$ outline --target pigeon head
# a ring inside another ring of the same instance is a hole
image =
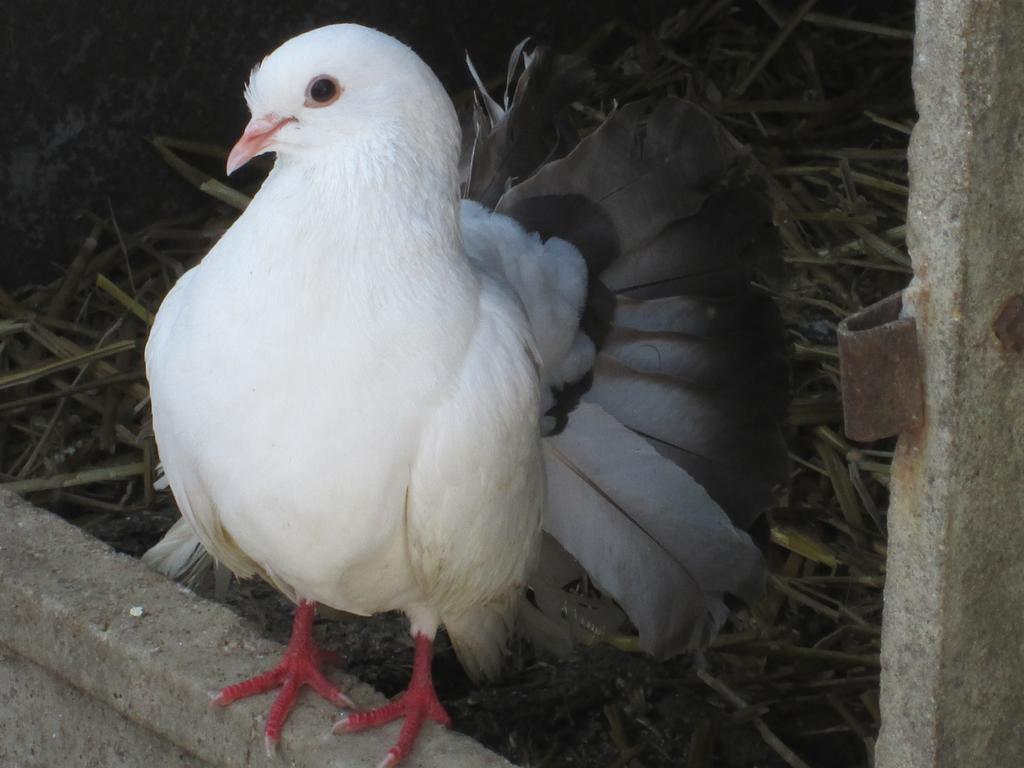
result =
[[[457,153],[459,127],[453,105],[433,72],[410,48],[384,33],[354,24],[339,24],[316,29],[286,41],[253,70],[244,93],[252,118],[228,156],[227,171],[229,175],[257,155],[273,152],[286,162],[322,162],[325,152],[371,153],[386,157],[391,150],[412,144],[445,156]]]

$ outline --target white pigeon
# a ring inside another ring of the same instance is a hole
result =
[[[469,211],[482,248],[533,247],[560,261],[548,274],[560,280],[533,287],[550,307],[542,328],[532,329],[520,301],[498,275],[467,259],[460,230],[458,182],[459,124],[451,101],[433,73],[410,49],[384,34],[360,26],[339,24],[301,35],[278,48],[252,74],[245,96],[253,118],[229,156],[229,173],[260,153],[277,152],[275,167],[244,213],[200,263],[180,279],[160,307],[146,350],[154,426],[164,468],[179,507],[209,552],[239,576],[262,575],[299,604],[293,650],[278,676],[292,688],[308,680],[337,703],[345,703],[308,661],[316,655],[309,633],[314,602],[360,615],[400,609],[409,617],[417,651],[412,685],[393,714],[407,717],[388,764],[405,758],[424,717],[449,722],[433,692],[429,668],[433,638],[442,622],[465,663],[488,671],[498,665],[513,612],[539,549],[544,482],[540,450],[541,380],[563,382],[566,360],[582,366],[575,343],[585,291],[585,266],[577,250],[556,240],[540,247],[502,216],[489,231],[480,211]],[[355,713],[346,720],[349,731],[380,719],[372,713]],[[278,739],[287,707],[267,724],[268,744]],[[228,701],[255,690],[232,687],[220,697]]]
[[[229,174],[258,154],[276,152],[274,168],[248,207],[202,261],[179,280],[158,311],[146,352],[155,433],[167,479],[190,531],[178,527],[148,557],[169,572],[193,562],[194,539],[239,577],[261,575],[298,604],[292,638],[282,662],[268,673],[220,691],[218,705],[282,686],[265,727],[268,751],[273,749],[300,686],[306,683],[339,707],[352,705],[319,671],[328,654],[314,644],[311,631],[316,602],[357,615],[402,610],[415,640],[414,670],[407,692],[379,710],[348,713],[335,728],[350,732],[404,717],[399,737],[381,765],[393,765],[408,756],[425,719],[451,724],[433,689],[430,670],[434,636],[442,624],[471,677],[494,676],[501,664],[518,604],[538,557],[546,496],[545,464],[554,465],[549,515],[552,531],[622,603],[645,638],[661,620],[670,629],[648,648],[660,656],[693,646],[722,623],[724,593],[756,596],[761,564],[757,549],[677,463],[672,437],[648,442],[625,428],[633,389],[616,387],[627,379],[650,390],[651,418],[670,424],[680,388],[641,359],[660,350],[654,336],[630,346],[653,321],[662,341],[693,322],[718,323],[722,314],[677,296],[645,302],[623,299],[615,316],[629,336],[611,334],[608,347],[620,362],[597,364],[591,401],[570,417],[570,429],[544,448],[541,425],[558,389],[595,368],[595,345],[579,326],[587,297],[588,268],[578,248],[562,239],[529,234],[517,221],[459,197],[460,126],[452,103],[434,74],[409,48],[383,33],[355,25],[332,25],[283,43],[253,71],[245,95],[252,118],[228,159]],[[644,546],[627,548],[625,527],[641,528]],[[577,523],[565,511],[589,503],[594,515]],[[679,504],[692,508],[690,530],[680,525]],[[636,512],[614,521],[623,498]],[[675,600],[682,618],[661,617]],[[656,388],[677,387],[660,400]]]

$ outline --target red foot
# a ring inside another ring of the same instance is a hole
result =
[[[327,663],[338,664],[339,656],[334,652],[318,648],[313,641],[312,630],[315,607],[313,603],[302,601],[296,610],[290,642],[279,664],[270,671],[221,690],[211,701],[211,706],[226,706],[240,699],[267,692],[277,687],[282,687],[268,714],[265,730],[267,754],[272,754],[280,737],[281,731],[296,700],[301,686],[310,685],[321,696],[338,707],[354,708],[353,703],[335,686],[328,681],[320,671],[320,667]]]
[[[353,732],[379,726],[399,718],[405,718],[396,743],[388,752],[377,768],[389,768],[397,764],[408,756],[426,719],[432,720],[447,728],[451,727],[451,719],[439,701],[433,686],[431,675],[432,640],[421,634],[415,636],[415,652],[412,676],[408,689],[386,705],[373,710],[349,713],[334,725],[334,732]]]

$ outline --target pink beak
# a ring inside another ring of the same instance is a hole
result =
[[[275,114],[269,114],[262,117],[251,119],[240,138],[229,153],[226,166],[226,171],[229,176],[236,170],[244,165],[254,157],[270,150],[270,145],[276,133],[285,125],[297,119],[293,117],[280,117]]]

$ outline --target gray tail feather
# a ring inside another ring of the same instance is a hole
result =
[[[168,531],[161,540],[147,551],[142,558],[143,562],[151,568],[174,580],[182,581],[190,587],[196,587],[213,569],[216,580],[216,592],[219,597],[225,592],[229,575],[226,569],[218,566],[213,558],[203,546],[199,538],[187,520],[182,516]]]
[[[500,671],[508,652],[508,641],[515,622],[517,605],[519,600],[518,592],[513,592],[503,599],[477,607],[460,615],[444,617],[443,622],[460,663],[473,681],[494,679]]]
[[[463,116],[463,149],[460,167],[464,169],[463,196],[493,208],[509,185],[526,178],[541,164],[562,156],[576,144],[576,132],[564,109],[591,85],[595,72],[585,61],[577,57],[557,54],[542,46],[526,55],[522,44],[514,50],[509,64],[507,89],[522,57],[525,67],[516,84],[510,104],[498,105],[482,88],[471,112]]]

